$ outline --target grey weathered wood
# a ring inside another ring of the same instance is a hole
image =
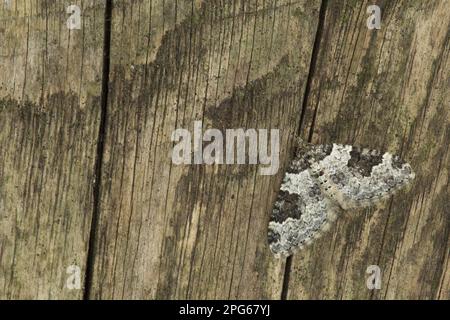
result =
[[[285,262],[273,258],[266,245],[267,223],[282,172],[275,176],[258,176],[256,166],[208,166],[204,165],[176,166],[171,164],[171,133],[176,128],[193,129],[194,120],[203,120],[204,128],[281,128],[281,163],[285,164],[298,124],[318,18],[319,1],[145,1],[115,1],[112,25],[111,72],[105,157],[103,162],[101,215],[96,236],[92,298],[280,298]]]
[[[104,2],[92,0],[51,1],[20,0],[0,3],[0,298],[82,298],[83,290],[68,290],[65,286],[68,265],[79,265],[83,277],[88,266],[92,271],[89,298],[281,298],[286,261],[273,258],[266,245],[267,224],[284,166],[288,163],[300,118],[308,72],[312,71],[301,135],[318,143],[340,142],[393,151],[411,162],[418,175],[410,191],[403,191],[377,209],[353,211],[341,217],[331,231],[311,247],[294,255],[286,289],[288,299],[333,298],[427,298],[450,299],[450,225],[449,162],[450,124],[449,1],[328,1],[319,45],[312,69],[310,64],[319,16],[320,1],[259,0],[207,1],[115,0],[112,23],[111,66],[103,157],[98,221],[93,230],[92,260],[86,265],[94,200],[95,163],[99,130],[103,51]],[[172,166],[170,133],[176,128],[192,129],[194,120],[203,120],[204,128],[281,128],[281,167],[277,176],[260,176],[256,166]],[[71,3],[82,7],[83,21],[82,30],[67,30],[65,8]],[[382,9],[382,29],[370,31],[366,26],[366,7],[378,3]],[[376,292],[366,289],[367,266],[379,265],[382,271],[382,289]]]
[[[0,3],[0,299],[80,299],[84,290],[68,290],[65,285],[67,277],[66,270],[69,265],[80,266],[82,279],[84,274],[93,202],[92,191],[100,106],[102,51],[104,15],[104,4],[97,1],[37,1],[17,0]],[[79,5],[83,11],[82,30],[69,30],[65,24],[69,16],[66,12],[66,7],[71,4]]]
[[[312,127],[312,141],[320,143],[339,142],[387,150],[400,154],[411,163],[418,175],[410,191],[403,191],[377,209],[353,211],[340,218],[332,230],[310,248],[294,256],[287,298],[294,299],[324,298],[329,299],[402,299],[450,299],[449,285],[450,267],[449,263],[450,197],[449,180],[450,106],[450,21],[449,0],[430,1],[375,1],[382,9],[382,30],[368,30],[366,7],[374,1],[329,1],[305,118],[303,136],[307,136]],[[366,286],[366,270],[369,265],[378,265],[382,272],[382,290],[369,291]]]

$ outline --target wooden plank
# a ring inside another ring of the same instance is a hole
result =
[[[221,165],[173,165],[171,159],[172,146],[171,135],[175,128],[186,128],[192,132],[195,120],[203,120],[203,128],[281,128],[281,164],[285,165],[299,121],[302,102],[318,19],[319,1],[258,0],[246,1],[155,1],[145,0],[123,1],[114,1],[112,29],[111,68],[107,126],[101,188],[102,201],[98,226],[96,230],[91,298],[280,298],[285,262],[273,259],[267,247],[267,225],[272,203],[281,179],[282,169],[277,176],[259,176],[257,166]]]
[[[383,208],[351,212],[339,218],[332,230],[310,248],[294,256],[288,291],[289,299],[369,299],[402,299],[450,299],[449,276],[450,196],[449,192],[450,94],[449,59],[450,42],[450,0],[429,1],[328,1],[322,37],[307,106],[303,136],[307,137],[311,127],[313,142],[339,142],[387,150],[400,154],[411,162],[417,173],[416,179],[410,191],[404,191],[385,203]],[[382,9],[382,25],[380,30],[370,30],[366,27],[367,7],[375,2]],[[366,287],[368,265],[378,265],[381,270],[381,289],[372,291]]]
[[[100,109],[101,80],[103,41],[104,5],[102,1],[88,0],[53,1],[11,0],[0,3],[0,299],[77,299],[82,297],[83,290],[68,290],[66,280],[77,271],[66,274],[68,266],[79,266],[82,285],[85,266],[93,202],[92,191]],[[65,10],[70,5],[79,5],[82,17],[80,30],[69,30],[65,21],[71,16]]]

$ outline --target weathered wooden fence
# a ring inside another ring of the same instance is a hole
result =
[[[4,299],[30,298],[73,299],[238,298],[339,299],[450,298],[450,193],[449,189],[450,96],[450,0],[417,1],[220,0],[7,0],[0,2],[0,297]],[[286,165],[290,159],[294,139],[298,135],[317,143],[339,142],[392,151],[409,160],[418,174],[411,190],[399,193],[379,208],[347,212],[322,239],[287,260],[274,259],[266,243],[268,218]],[[192,128],[195,120],[202,120],[204,128],[280,128],[281,137],[281,168],[276,176],[259,176],[256,165],[173,165],[171,159],[171,132],[176,128]],[[382,277],[381,290],[368,290],[366,269],[371,265],[379,265]],[[367,6],[375,4],[381,8],[381,29],[367,28]],[[69,4],[81,8],[81,25],[67,25]],[[66,281],[79,266],[81,273],[81,289],[68,288]]]

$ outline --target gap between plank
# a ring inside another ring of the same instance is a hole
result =
[[[308,75],[302,103],[302,107],[299,126],[298,127],[297,135],[300,136],[303,123],[308,103],[311,87],[313,77],[316,71],[316,68],[320,44],[323,34],[324,23],[328,0],[323,0],[320,6],[318,26],[317,29],[310,61]],[[286,260],[282,287],[281,294],[281,300],[287,300],[288,291],[289,287],[290,276],[292,265],[292,256],[289,256]],[[312,122],[308,136],[308,142],[311,142],[316,118],[317,109],[316,109],[313,116]]]
[[[100,122],[99,126],[94,173],[95,178],[93,190],[93,213],[92,215],[86,264],[86,268],[83,297],[83,300],[90,300],[91,292],[93,271],[95,259],[95,242],[98,226],[98,219],[100,211],[100,207],[102,166],[104,151],[104,141],[106,133],[108,96],[109,85],[110,63],[111,33],[112,7],[113,8],[112,0],[106,0],[104,19],[103,61],[102,62],[102,78]]]

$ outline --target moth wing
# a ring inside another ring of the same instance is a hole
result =
[[[311,146],[293,160],[284,178],[270,219],[268,231],[268,240],[271,251],[277,256],[288,256],[312,242],[316,238],[320,237],[323,231],[327,230],[331,222],[335,220],[337,207],[323,194],[317,180],[312,177],[309,170],[309,163],[314,159],[322,158],[326,155],[326,151],[323,146]]]
[[[311,173],[318,181],[322,190],[329,198],[333,199],[345,210],[353,208],[369,206],[393,194],[410,183],[414,178],[414,173],[410,165],[401,160],[400,158],[389,153],[381,153],[374,150],[362,149],[355,147],[334,144],[329,155],[317,162],[311,164]]]

